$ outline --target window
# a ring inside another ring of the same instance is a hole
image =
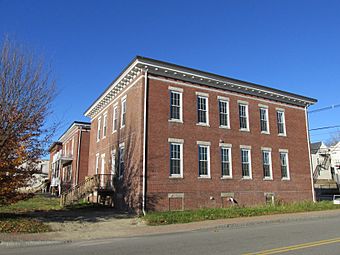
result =
[[[219,105],[219,111],[220,127],[229,127],[229,102],[224,100],[220,100],[218,101]]]
[[[268,109],[266,108],[260,108],[260,125],[261,133],[269,133],[269,129],[268,114]]]
[[[103,119],[103,138],[107,137],[106,136],[107,130],[107,113],[105,113]]]
[[[118,126],[118,106],[116,106],[118,105],[114,106],[113,111],[113,132],[115,132],[117,130]]]
[[[199,177],[210,177],[210,162],[209,147],[211,146],[205,145],[200,145],[198,146],[199,166]]]
[[[72,138],[71,147],[71,153],[70,153],[72,157],[74,153],[74,137]]]
[[[122,177],[124,173],[125,169],[124,156],[125,158],[125,151],[124,144],[121,144],[119,147],[119,176]]]
[[[99,141],[101,137],[101,117],[98,118],[97,134],[97,141]]]
[[[225,147],[221,147],[221,163],[222,177],[232,177],[231,170],[231,148]]]
[[[126,122],[126,98],[124,98],[123,100],[122,98],[121,107],[121,128],[123,128],[125,126]]]
[[[116,171],[116,151],[115,149],[111,151],[111,174],[114,175],[115,175]]]
[[[100,183],[101,188],[103,188],[105,184],[105,154],[101,154],[101,168]]]
[[[183,165],[182,158],[183,160],[182,153],[183,153],[182,148],[183,145],[180,143],[170,143],[170,176],[175,177],[182,177],[183,173]]]
[[[289,173],[288,156],[288,152],[284,152],[282,151],[278,154],[280,154],[280,158],[281,172],[282,179],[287,179],[291,178],[289,177]]]
[[[240,126],[240,130],[244,130],[248,131],[249,130],[248,115],[248,105],[246,104],[239,104],[239,116]]]
[[[208,125],[208,99],[207,97],[199,96],[197,97],[197,101],[198,119],[198,123],[201,124]]]
[[[99,172],[99,154],[96,154],[95,170],[95,174],[98,174]]]
[[[272,179],[272,171],[271,158],[271,154],[270,150],[262,150],[263,168],[264,179]]]
[[[278,134],[281,135],[286,135],[285,124],[285,118],[284,111],[280,110],[278,110],[277,113],[277,118]]]
[[[182,121],[182,93],[180,92],[174,91],[170,91],[170,120],[181,121]]]
[[[241,150],[241,154],[242,170],[242,177],[245,179],[251,179],[251,162],[250,153],[250,149],[246,149],[242,148]]]

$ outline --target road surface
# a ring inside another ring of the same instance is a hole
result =
[[[340,217],[335,215],[333,216],[283,222],[240,225],[231,227],[224,226],[220,226],[216,228],[177,233],[147,236],[86,241],[38,246],[16,247],[8,247],[0,246],[0,254],[13,255],[23,254],[28,255],[69,255],[116,254],[123,255],[132,254],[145,255],[190,254],[194,255],[201,254],[209,255],[216,254],[245,254],[249,255],[254,254],[303,254],[314,255],[319,254],[336,255],[340,255]]]

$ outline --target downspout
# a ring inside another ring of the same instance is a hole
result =
[[[313,202],[316,202],[314,186],[313,169],[312,165],[312,161],[310,148],[310,144],[309,127],[309,123],[307,109],[308,105],[307,107],[306,105],[305,110],[306,127],[307,137],[308,150],[309,160],[310,170],[311,178],[312,190]]]
[[[144,216],[146,213],[146,158],[147,150],[146,146],[147,134],[147,103],[148,83],[148,79],[147,77],[148,73],[146,69],[144,76],[145,74],[144,93],[144,113],[143,111],[144,116],[143,141],[143,174],[142,201],[142,212]]]
[[[77,162],[76,177],[76,185],[78,185],[79,181],[79,171],[80,165],[79,167],[80,163],[80,150],[81,146],[82,130],[82,126],[80,126],[80,134],[78,140],[77,156]]]

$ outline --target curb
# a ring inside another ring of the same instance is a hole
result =
[[[0,247],[11,248],[11,247],[16,248],[34,246],[38,246],[51,245],[64,244],[73,242],[69,240],[67,241],[16,241],[18,242],[12,241],[7,241],[9,242],[4,241],[0,241]]]

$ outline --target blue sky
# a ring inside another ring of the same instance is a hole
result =
[[[120,1],[70,0],[66,1],[42,0],[0,0],[0,37],[5,33],[41,53],[52,63],[57,81],[59,95],[54,103],[54,114],[50,119],[62,121],[62,127],[56,138],[64,131],[73,120],[89,120],[82,114],[135,55],[141,55],[265,85],[315,98],[319,101],[311,110],[340,103],[339,91],[340,81],[340,1],[289,0],[251,1],[176,1]],[[340,108],[310,115],[310,128],[340,124]],[[312,141],[328,139],[337,129],[330,129],[311,132]]]

